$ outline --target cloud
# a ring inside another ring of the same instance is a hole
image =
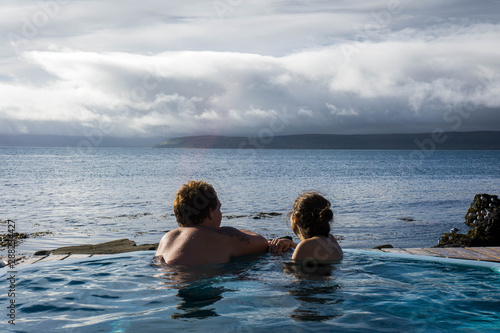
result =
[[[91,129],[102,129],[105,135],[134,136],[172,136],[200,134],[252,135],[282,119],[285,126],[274,126],[276,134],[307,133],[391,133],[431,131],[438,127],[448,130],[498,130],[500,123],[500,47],[500,24],[492,18],[483,20],[467,18],[465,2],[453,19],[429,16],[426,26],[416,19],[435,6],[428,2],[412,4],[405,2],[396,14],[389,13],[389,2],[367,2],[355,8],[345,2],[308,1],[290,6],[280,0],[246,4],[235,2],[222,13],[206,2],[196,1],[177,7],[150,1],[140,8],[127,0],[109,18],[105,14],[111,1],[66,3],[38,32],[37,36],[20,43],[14,53],[11,40],[0,41],[11,48],[4,54],[0,67],[5,75],[0,78],[0,133],[80,134]],[[10,8],[10,12],[22,11],[29,22],[42,7],[21,5]],[[22,27],[11,19],[1,24],[22,37]],[[91,9],[97,13],[87,22]],[[489,17],[484,10],[479,17]],[[67,27],[65,35],[59,31]]]

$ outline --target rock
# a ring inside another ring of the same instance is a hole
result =
[[[254,215],[253,219],[259,219],[266,218],[274,216],[278,216],[282,215],[282,213],[272,212],[259,212],[255,217]]]
[[[17,246],[23,241],[26,239],[31,238],[35,238],[47,235],[54,234],[50,231],[47,232],[24,233],[21,233],[17,232],[2,234],[0,234],[0,249],[6,247],[4,248],[11,246]]]
[[[226,215],[222,217],[224,217],[224,218],[228,219],[241,218],[250,216],[248,215]]]
[[[122,239],[103,243],[99,244],[94,244],[74,246],[68,246],[59,248],[54,250],[46,251],[38,251],[33,255],[54,254],[54,255],[61,254],[113,254],[130,252],[137,251],[152,250],[156,250],[158,246],[158,243],[154,244],[143,244],[138,246],[135,242],[128,239]]]
[[[465,224],[471,228],[466,235],[457,233],[445,233],[440,240],[436,247],[440,247],[491,246],[500,246],[500,208],[495,205],[498,201],[498,195],[478,194],[474,198],[465,216]],[[494,205],[491,207],[492,202]]]
[[[392,248],[394,247],[390,244],[383,244],[385,245],[381,245],[371,248],[374,249],[380,249],[378,250],[385,248]]]
[[[17,246],[21,241],[22,240],[29,238],[29,234],[25,233],[14,232],[12,233],[0,234],[0,247]]]

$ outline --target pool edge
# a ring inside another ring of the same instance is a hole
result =
[[[399,253],[387,252],[382,251],[374,249],[344,249],[344,253],[358,253],[381,256],[397,258],[412,260],[445,263],[463,266],[481,267],[485,267],[490,269],[495,272],[500,274],[500,263],[496,262],[485,261],[465,259],[450,258],[438,256],[431,256]]]

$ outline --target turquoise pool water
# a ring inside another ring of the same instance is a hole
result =
[[[24,332],[40,331],[49,332],[169,332],[176,330],[199,332],[310,332],[338,331],[343,332],[445,332],[500,331],[500,275],[497,269],[459,265],[447,262],[435,262],[415,260],[348,250],[342,263],[322,268],[322,275],[308,275],[306,271],[298,272],[288,265],[290,254],[280,255],[266,254],[250,258],[241,258],[228,264],[188,269],[159,268],[151,265],[152,251],[148,251],[60,262],[19,266],[16,275],[16,326],[9,325],[5,316],[0,328]],[[7,268],[0,271],[2,278],[0,304],[8,304]]]

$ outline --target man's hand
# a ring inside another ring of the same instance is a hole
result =
[[[268,241],[269,246],[268,251],[272,253],[278,253],[283,252],[291,248],[295,248],[297,246],[291,240],[287,239],[280,238],[278,239],[274,239],[270,241]]]

